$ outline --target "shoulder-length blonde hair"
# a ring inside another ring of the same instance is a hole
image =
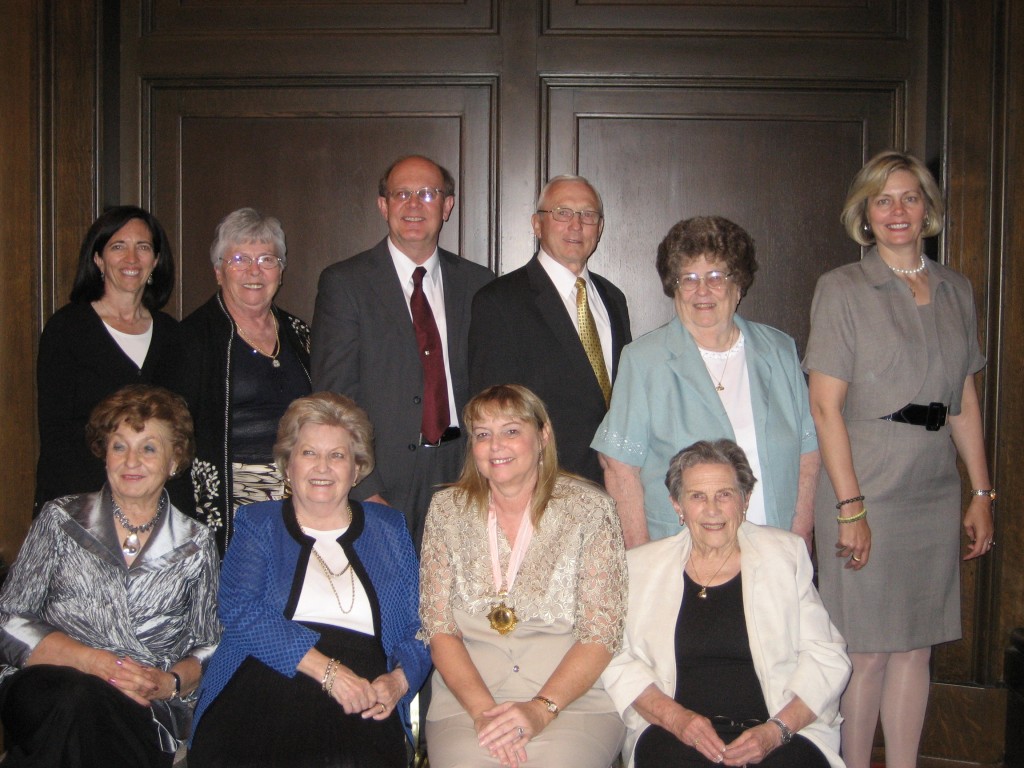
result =
[[[515,384],[494,385],[482,391],[470,400],[463,409],[463,421],[469,432],[465,461],[460,477],[453,486],[469,508],[483,515],[487,515],[490,492],[488,480],[479,472],[472,450],[474,425],[487,416],[499,415],[513,418],[532,425],[542,434],[547,427],[547,442],[542,445],[538,470],[538,481],[531,500],[531,518],[535,528],[539,525],[545,509],[552,497],[559,470],[555,437],[545,405],[538,396],[526,387]]]
[[[925,198],[926,212],[922,233],[926,238],[937,235],[943,228],[944,207],[941,192],[932,174],[920,160],[912,155],[894,150],[886,150],[873,157],[858,172],[852,183],[840,217],[842,224],[851,238],[863,247],[873,245],[875,240],[867,217],[867,202],[873,197],[881,193],[890,175],[897,171],[907,171],[915,176]]]

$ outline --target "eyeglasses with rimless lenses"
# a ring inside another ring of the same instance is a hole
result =
[[[424,187],[416,190],[402,189],[392,190],[388,192],[388,197],[399,202],[408,202],[414,195],[423,203],[428,204],[444,197],[444,190],[438,188]]]
[[[536,213],[549,213],[554,220],[563,223],[571,221],[574,216],[579,216],[582,224],[590,226],[597,225],[602,218],[602,214],[598,211],[588,210],[577,211],[567,207],[561,207],[553,209],[538,209]]]
[[[710,290],[721,290],[732,277],[732,273],[728,273],[715,270],[706,273],[702,276],[696,273],[686,273],[679,276],[676,281],[676,285],[680,287],[683,292],[692,292],[697,290],[702,281]]]
[[[262,254],[255,258],[249,255],[241,253],[236,253],[223,259],[221,263],[234,270],[248,270],[255,262],[261,270],[270,271],[278,269],[283,266],[283,260],[271,254]]]

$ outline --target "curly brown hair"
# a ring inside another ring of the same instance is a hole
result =
[[[672,227],[658,247],[656,265],[665,295],[671,298],[675,296],[679,277],[686,264],[705,256],[710,261],[724,261],[726,270],[740,290],[741,299],[752,285],[758,267],[754,240],[742,227],[721,216],[700,216],[680,221]]]
[[[193,458],[195,449],[193,421],[187,405],[182,397],[162,387],[145,384],[132,384],[124,387],[101,401],[92,411],[86,429],[86,439],[92,453],[100,459],[105,457],[109,438],[124,422],[137,432],[141,432],[149,420],[163,422],[171,435],[171,447],[175,460],[175,474],[184,468]]]

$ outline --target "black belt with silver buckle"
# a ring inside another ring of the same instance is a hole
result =
[[[928,405],[910,404],[895,412],[879,418],[884,420],[925,427],[929,431],[937,431],[945,425],[948,407],[944,404],[937,402],[933,402]]]
[[[419,445],[422,447],[437,447],[442,444],[457,439],[462,435],[460,427],[449,426],[442,434],[436,442],[426,442],[421,433]]]

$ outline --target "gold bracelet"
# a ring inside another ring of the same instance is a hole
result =
[[[329,660],[322,679],[322,690],[330,696],[332,691],[337,669],[340,664],[337,660],[333,658]]]
[[[867,509],[865,506],[860,512],[852,516],[848,517],[837,516],[836,521],[841,524],[847,524],[856,522],[866,517]]]

